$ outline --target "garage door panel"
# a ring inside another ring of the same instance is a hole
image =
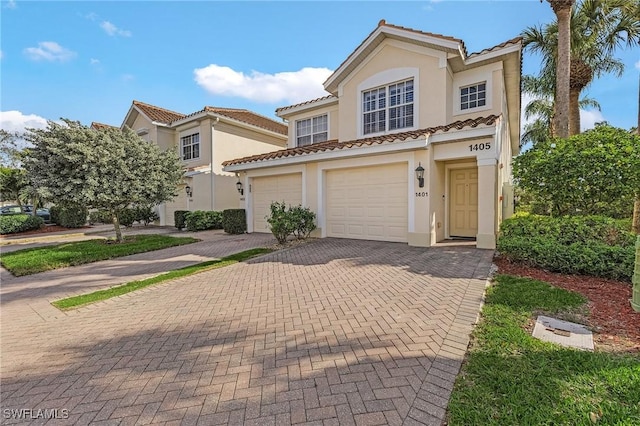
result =
[[[296,174],[292,174],[254,178],[252,181],[253,207],[253,216],[254,232],[270,232],[266,218],[270,213],[270,206],[273,201],[284,202],[288,205],[298,205],[302,203],[302,178],[300,173]]]
[[[406,242],[408,227],[408,176],[406,163],[389,165],[366,167],[355,169],[328,171],[326,175],[327,235],[333,237],[351,238]]]

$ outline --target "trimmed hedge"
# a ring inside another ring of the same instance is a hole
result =
[[[88,212],[87,208],[81,205],[73,203],[66,203],[50,207],[51,221],[61,226],[68,228],[78,228],[84,226],[87,221],[88,216]]]
[[[12,215],[4,215],[0,216],[0,234],[8,234],[21,232],[38,229],[44,225],[44,221],[41,217],[25,214],[14,214]]]
[[[223,228],[226,233],[233,234],[241,234],[247,231],[246,217],[246,213],[244,209],[227,209],[222,212],[222,222]]]
[[[501,226],[497,247],[501,255],[511,260],[557,272],[569,274],[583,274],[626,281],[630,281],[633,273],[635,236],[629,230],[628,220],[617,220],[600,216],[576,216],[554,217],[531,215],[518,215],[504,221]]]
[[[181,229],[185,228],[186,222],[186,216],[189,212],[190,211],[182,210],[178,210],[174,211],[174,226],[179,230],[183,230]]]
[[[185,216],[185,223],[188,231],[197,231],[215,229],[222,229],[222,212],[216,211],[199,211],[188,212]]]

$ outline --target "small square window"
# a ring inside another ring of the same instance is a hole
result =
[[[461,88],[460,89],[460,109],[465,110],[480,107],[486,105],[486,82],[483,82]]]

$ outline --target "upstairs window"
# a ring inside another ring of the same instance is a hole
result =
[[[486,106],[486,82],[483,82],[472,85],[463,87],[460,88],[460,110],[466,110],[478,107]]]
[[[326,141],[328,140],[328,116],[325,114],[307,119],[305,119],[296,121],[296,146],[300,147],[303,146]]]
[[[411,79],[363,92],[362,97],[363,125],[363,134],[379,133],[389,130],[395,130],[414,126],[414,80]]]
[[[189,135],[180,138],[181,143],[182,160],[191,160],[199,158],[200,152],[199,133]]]

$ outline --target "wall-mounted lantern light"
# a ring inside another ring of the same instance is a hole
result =
[[[192,193],[193,195],[192,189],[188,184],[185,188],[185,191],[188,197],[188,198],[192,198]]]
[[[239,178],[236,184],[236,187],[240,195],[243,195],[243,185]]]
[[[424,174],[425,170],[421,165],[421,163],[419,163],[419,166],[415,169],[416,175],[416,177],[419,183],[419,187],[421,188],[424,187]]]

